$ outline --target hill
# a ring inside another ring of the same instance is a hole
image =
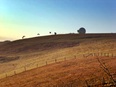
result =
[[[100,73],[100,67],[98,66],[99,64],[95,57],[87,58],[83,57],[84,54],[95,53],[107,53],[114,54],[115,57],[116,51],[116,34],[88,34],[84,35],[72,34],[67,34],[65,35],[54,35],[41,37],[37,37],[33,38],[20,40],[14,41],[8,43],[4,43],[0,44],[0,62],[0,73],[5,73],[12,70],[17,69],[24,66],[34,62],[34,63],[38,61],[45,64],[46,60],[48,63],[53,59],[61,59],[63,60],[64,58],[68,59],[73,59],[67,61],[49,65],[22,73],[17,75],[0,80],[0,87],[16,87],[16,85],[20,87],[26,87],[24,86],[31,87],[49,87],[50,84],[53,84],[50,87],[57,85],[60,85],[57,87],[62,87],[61,84],[65,85],[76,79],[74,83],[74,84],[79,83],[81,85],[86,81],[83,79],[80,80],[82,83],[78,82],[78,81],[81,77],[79,76],[85,76],[83,77],[87,80],[91,80],[91,76],[95,79],[94,75],[90,75],[90,74],[95,73],[96,78],[97,76],[98,83],[94,83],[97,84],[101,81],[99,81],[98,78],[103,74],[102,69]],[[115,74],[115,58],[109,57],[103,57],[104,62],[110,67],[113,74]],[[104,74],[105,79],[108,77]],[[76,56],[76,59],[74,59],[73,60],[74,56]],[[11,81],[11,79],[15,81],[16,82]],[[36,84],[41,84],[40,86]],[[84,75],[83,71],[84,72],[86,73]],[[73,72],[74,73],[76,74],[74,76]],[[69,78],[68,79],[68,80],[65,79]],[[29,65],[32,66],[34,65]]]
[[[30,52],[41,51],[55,49],[61,48],[72,47],[76,45],[78,45],[82,42],[91,41],[89,40],[95,39],[95,40],[107,38],[115,38],[116,36],[116,34],[87,34],[83,35],[75,34],[65,34],[67,35],[63,34],[65,35],[54,35],[48,36],[38,37],[26,39],[18,40],[10,42],[4,42],[4,45],[3,42],[0,46],[1,50],[0,48],[0,54],[11,54],[9,55],[14,54],[20,54],[24,53],[24,54],[28,52],[28,53]]]
[[[92,87],[110,87],[111,82],[110,77],[106,74],[102,68],[101,69],[99,63],[95,57],[90,57],[88,58],[79,58],[70,60],[63,62],[59,62],[55,64],[52,64],[42,67],[31,70],[15,75],[11,77],[3,78],[5,79],[0,80],[0,87],[87,87],[89,84]],[[115,69],[116,65],[116,56],[115,58],[109,57],[100,57],[100,61],[101,59],[107,66],[109,70],[113,77],[114,78],[116,78],[116,73]],[[103,83],[103,78],[105,82]],[[106,85],[106,86],[101,85],[103,84]],[[116,86],[111,86],[114,87]],[[106,84],[107,83],[109,84]]]

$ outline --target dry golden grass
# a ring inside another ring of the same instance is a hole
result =
[[[93,82],[93,84],[99,84],[103,76],[102,76],[103,74],[105,78],[107,78],[106,76],[99,66],[98,67],[99,63],[93,58],[86,58],[88,59],[83,58],[83,54],[94,53],[111,53],[116,54],[116,38],[115,40],[116,35],[115,34],[111,34],[105,35],[104,34],[98,35],[90,35],[92,34],[81,36],[75,34],[69,35],[59,35],[53,36],[39,37],[30,39],[14,41],[9,44],[4,44],[0,45],[1,49],[0,50],[0,56],[20,56],[19,60],[12,61],[3,63],[0,63],[0,73],[4,75],[7,72],[11,71],[8,75],[13,73],[15,69],[19,72],[25,71],[21,67],[28,65],[27,68],[28,69],[36,67],[36,64],[39,63],[39,66],[44,65],[45,65],[46,61],[48,61],[48,63],[52,63],[54,59],[62,60],[64,61],[65,57],[67,59],[72,59],[74,60],[69,60],[64,62],[62,62],[55,64],[47,65],[47,66],[32,70],[10,77],[0,80],[0,87],[51,87],[57,85],[61,87],[68,85],[70,85],[73,81],[74,83],[74,87],[78,87],[76,85],[82,86],[82,84],[85,84],[85,80],[88,80],[92,84],[91,79],[93,79],[98,80]],[[116,65],[115,66],[116,59],[115,61],[116,58],[103,58],[107,65],[108,63],[112,72],[115,73],[115,69]],[[74,59],[75,55],[77,59]]]
[[[63,62],[59,62],[55,64],[52,64],[42,67],[27,71],[14,76],[5,78],[1,80],[0,81],[0,87],[54,87],[58,86],[59,87],[63,87],[67,85],[69,86],[66,87],[71,87],[68,85],[73,85],[73,87],[78,87],[86,86],[85,81],[87,80],[89,84],[94,85],[96,84],[97,85],[101,84],[103,76],[107,82],[108,80],[109,82],[108,76],[103,71],[100,67],[98,62],[96,58],[95,57],[91,57],[89,58],[80,58],[69,60]],[[106,64],[110,71],[113,75],[116,74],[115,68],[116,66],[116,56],[115,58],[107,57],[100,57],[101,60],[106,63]]]

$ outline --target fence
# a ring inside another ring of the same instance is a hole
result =
[[[95,56],[100,57],[116,57],[116,55],[112,53],[86,53],[88,54],[83,54],[83,57],[87,57],[85,58],[92,56],[97,57]]]
[[[93,57],[97,57],[96,58],[100,64],[100,66],[102,69],[107,75],[107,77],[108,75],[110,80],[108,81],[104,79],[104,76],[102,80],[101,79],[101,84],[98,84],[103,86],[104,87],[104,86],[107,87],[105,86],[110,87],[116,87],[116,78],[114,78],[115,76],[113,78],[113,76],[110,72],[106,65],[104,64],[106,63],[104,63],[98,58],[103,57],[109,57],[116,58],[116,55],[112,53],[90,53],[86,54],[82,54],[84,55],[82,56],[86,58],[91,56]],[[87,86],[88,87],[93,87],[94,85],[95,84],[90,85],[88,81],[85,81]]]
[[[58,59],[60,58],[51,59],[46,61],[41,62],[39,61],[35,61],[31,63],[27,64],[26,65],[16,69],[9,72],[8,72],[1,74],[0,75],[0,79],[10,77],[8,76],[12,76],[26,71],[36,68],[48,65],[49,64],[55,63],[68,60],[75,58],[77,58],[77,55],[72,56],[74,57],[68,58],[65,57],[63,58]],[[100,57],[112,57],[112,58],[116,57],[116,55],[112,53],[85,53],[87,54],[83,54],[83,57],[87,58],[88,57],[97,57],[95,56]],[[90,83],[89,85],[89,81],[85,81],[85,83],[87,86],[88,87],[89,87]],[[104,79],[101,81],[104,85],[106,83],[103,83]],[[74,83],[71,83],[72,86]],[[93,83],[92,85],[94,85]]]
[[[40,67],[45,66],[49,64],[55,63],[68,60],[71,59],[76,58],[76,56],[74,56],[70,58],[63,57],[65,58],[59,58],[51,59],[46,61],[42,61],[38,60],[40,61],[35,61],[31,63],[25,65],[21,67],[11,71],[1,74],[0,75],[0,79],[4,78],[18,74],[32,69]]]

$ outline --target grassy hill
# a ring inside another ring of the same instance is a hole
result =
[[[12,70],[17,69],[26,65],[31,64],[32,67],[34,62],[36,64],[35,62],[39,62],[45,65],[46,60],[49,64],[51,60],[58,59],[64,60],[64,58],[69,59],[71,59],[63,62],[59,62],[55,64],[48,65],[40,68],[35,69],[10,77],[0,80],[0,87],[28,87],[56,87],[57,84],[58,86],[59,87],[70,87],[72,86],[65,86],[72,83],[70,82],[74,82],[74,87],[77,87],[77,82],[79,86],[80,87],[81,87],[84,81],[85,86],[85,80],[91,80],[92,78],[95,80],[94,84],[99,84],[101,80],[100,76],[104,75],[105,79],[107,79],[108,78],[101,68],[99,66],[99,62],[93,57],[87,58],[83,57],[83,54],[88,55],[86,54],[93,53],[110,53],[115,55],[116,53],[116,34],[88,34],[84,35],[72,34],[67,34],[63,35],[55,35],[39,37],[32,38],[19,40],[14,41],[0,44],[0,73],[5,73]],[[108,57],[103,57],[102,60],[110,67],[108,67],[113,74],[116,74],[115,67],[116,58]],[[76,56],[76,59],[74,59],[74,56]],[[92,80],[88,82],[92,83]],[[81,76],[83,77],[85,78],[81,78]],[[65,84],[64,85],[64,86],[61,85]]]
[[[91,58],[80,58],[69,60],[64,62],[60,62],[53,64],[48,65],[43,67],[38,68],[24,72],[11,77],[8,77],[4,79],[0,80],[0,87],[87,87],[87,85],[86,81],[87,81],[89,86],[90,84],[93,87],[104,87],[101,85],[103,81],[103,78],[106,80],[104,81],[109,83],[111,81],[108,75],[101,69],[98,61],[93,57],[89,57]],[[107,66],[112,74],[114,79],[114,76],[116,79],[116,73],[115,69],[116,65],[116,58],[104,57],[100,59],[107,64]],[[111,87],[109,86],[107,85],[107,87]],[[115,87],[114,85],[113,87]]]
[[[81,43],[85,42],[89,41],[87,42],[94,40],[92,39],[97,40],[107,38],[112,38],[116,37],[116,34],[88,34],[84,35],[74,34],[67,34],[65,35],[54,35],[48,36],[38,37],[26,39],[18,40],[10,42],[4,42],[4,45],[3,42],[0,46],[1,50],[0,48],[0,54],[20,54],[29,52],[42,51],[46,50],[57,49],[69,47],[74,47],[72,46],[79,45]]]

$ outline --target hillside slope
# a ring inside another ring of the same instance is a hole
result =
[[[112,38],[116,37],[116,34],[88,34],[84,35],[72,34],[68,34],[64,35],[54,35],[48,36],[38,37],[27,39],[19,40],[11,42],[8,42],[0,45],[0,54],[6,54],[4,55],[8,54],[6,55],[11,54],[9,55],[14,54],[20,54],[25,53],[23,54],[37,51],[43,51],[47,50],[64,48],[68,47],[72,47],[76,45],[79,45],[82,41],[82,43],[85,42],[92,40],[92,39],[97,40],[105,38]]]
[[[116,55],[116,34],[86,34],[86,35],[78,35],[78,34],[67,34],[67,35],[52,35],[53,36],[35,37],[35,38],[30,38],[30,39],[17,40],[18,41],[9,42],[0,44],[0,73],[3,73],[3,74],[13,70],[19,69],[20,67],[24,67],[25,65],[33,66],[33,64],[36,64],[36,62],[38,62],[42,64],[45,65],[45,62],[48,61],[48,64],[51,60],[60,59],[60,60],[64,60],[65,57],[66,59],[73,59],[75,55],[77,58],[76,60],[69,60],[61,63],[57,63],[58,64],[48,65],[49,66],[42,67],[28,72],[25,72],[26,74],[21,73],[22,74],[16,75],[17,76],[9,77],[2,80],[0,80],[0,87],[16,87],[17,84],[17,87],[25,87],[25,84],[27,87],[36,87],[36,85],[37,85],[37,87],[46,87],[52,84],[56,85],[57,84],[60,85],[59,87],[63,87],[60,84],[65,83],[65,86],[68,82],[70,83],[69,80],[71,81],[73,81],[74,79],[79,78],[79,80],[81,75],[83,72],[87,71],[88,74],[84,74],[86,79],[90,79],[90,73],[96,73],[95,76],[96,74],[99,74],[97,78],[99,79],[99,76],[101,76],[103,73],[102,72],[99,72],[99,63],[96,61],[96,58],[94,60],[93,57],[89,59],[83,58],[83,54],[89,54],[89,53],[110,53],[110,54],[114,54],[114,57]],[[103,58],[104,61],[107,63],[113,73],[115,74],[115,67],[116,67],[115,62],[116,62],[116,58],[112,58],[112,57],[108,58],[107,57]],[[65,79],[68,78],[67,75],[69,75],[72,74],[68,81]],[[68,66],[68,68],[62,68],[60,65]],[[73,71],[76,73],[77,76],[75,77],[75,74],[73,78]],[[86,82],[83,79],[82,82]],[[83,83],[77,82],[80,83],[80,85],[83,84]],[[39,86],[37,84],[41,84],[41,86]],[[48,76],[49,75],[49,70],[51,74]],[[51,78],[53,76],[53,79],[51,80]],[[26,79],[30,75],[30,77]],[[88,77],[86,78],[86,75],[87,75]],[[13,80],[17,82],[13,82]],[[63,80],[60,82],[59,80]],[[62,82],[66,80],[66,82]],[[89,62],[86,64],[86,62]],[[73,64],[76,64],[76,65],[73,65]],[[91,69],[94,71],[91,71]],[[61,74],[58,74],[60,72]],[[31,78],[31,80],[28,79]],[[56,79],[59,78],[59,80]],[[42,82],[41,79],[43,79]],[[51,81],[51,83],[48,82]],[[29,67],[27,66],[28,69]],[[104,59],[106,59],[105,61]],[[95,64],[95,66],[93,66]],[[41,69],[43,70],[41,71]],[[94,68],[95,70],[93,70]],[[77,70],[76,72],[75,70]],[[98,73],[96,73],[97,71]],[[56,77],[55,75],[57,75]],[[42,78],[41,76],[43,76]],[[64,76],[66,76],[66,78]],[[22,78],[20,79],[20,77]],[[36,79],[36,77],[38,78]],[[30,82],[28,83],[28,81]],[[36,83],[36,81],[38,82]],[[60,82],[60,84],[58,84]],[[8,83],[7,85],[6,83]],[[44,86],[45,84],[46,86]],[[72,79],[71,79],[72,76]],[[107,78],[107,77],[104,77]],[[43,80],[46,79],[46,80]],[[64,79],[64,80],[61,79]],[[55,84],[54,81],[55,81]],[[12,79],[12,81],[11,80]],[[99,83],[99,81],[98,82]]]
[[[0,73],[4,73],[7,71],[13,70],[21,67],[27,64],[32,63],[36,61],[44,62],[44,64],[46,60],[49,60],[57,58],[60,59],[65,58],[69,58],[75,55],[79,57],[83,55],[83,54],[90,53],[98,52],[115,53],[116,51],[116,34],[88,34],[84,35],[72,34],[67,34],[65,35],[55,35],[40,37],[38,37],[26,39],[14,41],[0,44]]]
[[[108,75],[104,72],[102,68],[100,68],[100,64],[99,63],[95,57],[90,57],[88,58],[79,58],[70,60],[63,62],[59,62],[55,64],[51,64],[46,66],[31,70],[28,71],[11,77],[8,77],[4,79],[0,80],[0,87],[87,87],[87,85],[86,80],[90,86],[91,84],[91,87],[102,87],[102,82],[104,77],[105,82],[109,82],[108,83],[111,81]],[[116,78],[116,69],[115,71],[116,63],[116,56],[115,58],[109,57],[100,57],[100,60],[105,63],[110,71],[111,75],[112,73],[113,78]],[[107,87],[109,87],[108,84]]]

